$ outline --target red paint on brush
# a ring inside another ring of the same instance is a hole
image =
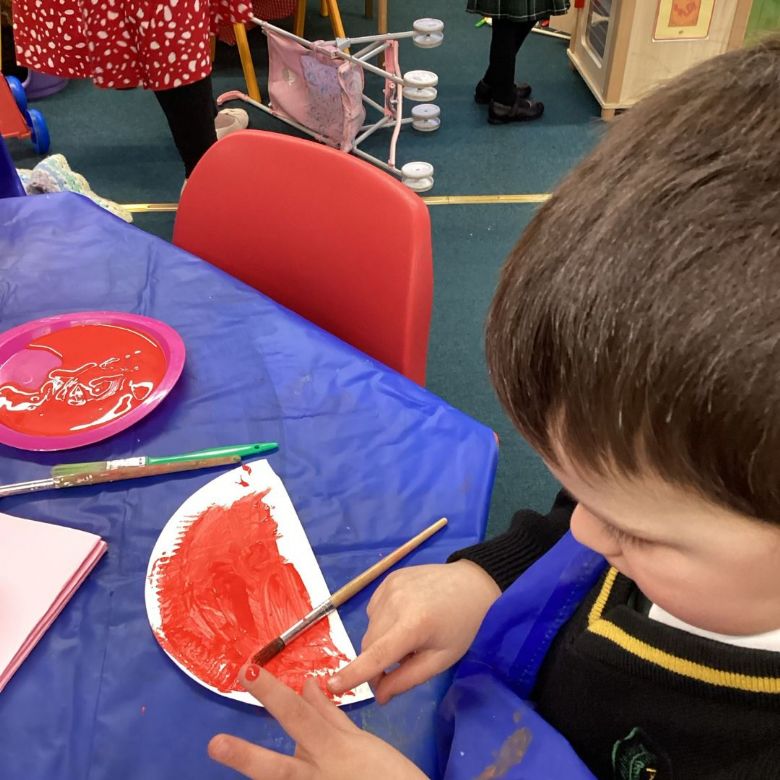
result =
[[[296,567],[280,555],[277,544],[278,529],[270,508],[263,500],[265,494],[251,493],[227,507],[212,506],[199,515],[181,536],[179,546],[173,554],[159,559],[154,569],[162,621],[158,638],[169,653],[201,680],[223,692],[243,690],[237,680],[240,669],[247,659],[310,611],[313,606]],[[329,621],[325,618],[298,637],[266,666],[269,672],[300,693],[306,678],[317,672],[321,689],[332,697],[325,685],[328,675],[321,672],[333,673],[346,658],[335,646],[330,636]]]
[[[0,387],[0,423],[15,431],[30,435],[59,436],[86,429],[101,427],[136,408],[151,395],[165,374],[167,363],[161,347],[151,337],[126,327],[100,324],[91,324],[64,328],[37,338],[26,346],[26,350],[39,350],[48,353],[49,360],[59,360],[59,366],[50,369],[38,387],[26,387],[7,384]]]

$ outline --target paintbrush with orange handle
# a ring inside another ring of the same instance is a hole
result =
[[[447,525],[447,518],[441,518],[381,560],[354,578],[296,623],[262,648],[252,658],[253,663],[263,666],[285,648],[294,638],[344,603],[433,535]]]

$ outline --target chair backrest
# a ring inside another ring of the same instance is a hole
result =
[[[429,210],[420,198],[388,174],[356,158],[314,142],[281,134],[249,130],[233,134],[216,143],[201,159],[183,192],[174,228],[174,243],[210,262],[420,384],[424,384],[433,284]]]
[[[0,137],[0,198],[24,196],[26,194],[23,186],[18,176],[9,152],[1,135]]]

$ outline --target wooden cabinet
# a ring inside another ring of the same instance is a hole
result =
[[[584,0],[577,13],[577,20],[568,51],[571,62],[584,79],[602,107],[602,118],[612,118],[616,110],[629,107],[659,84],[676,76],[691,66],[742,44],[751,7],[751,0]]]

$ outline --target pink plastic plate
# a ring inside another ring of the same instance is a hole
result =
[[[182,373],[185,357],[185,345],[177,332],[165,323],[143,316],[118,312],[97,311],[58,315],[27,323],[0,334],[0,443],[24,450],[53,451],[76,448],[106,439],[126,429],[150,413],[169,393]],[[83,326],[101,326],[80,331]],[[44,430],[49,424],[51,433]]]

